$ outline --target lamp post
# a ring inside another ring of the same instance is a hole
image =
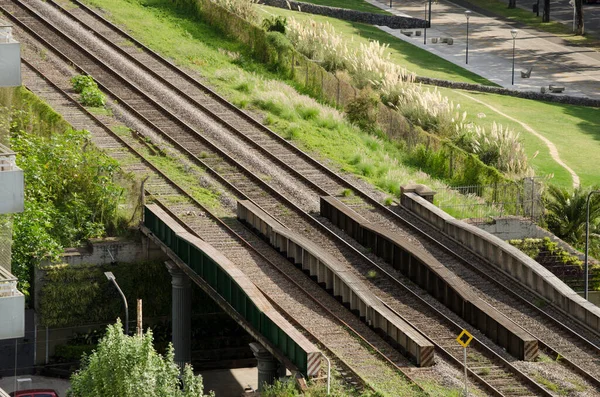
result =
[[[466,64],[468,64],[469,43],[469,19],[471,15],[471,11],[470,10],[466,10],[465,13],[464,12],[467,22],[466,41]]]
[[[424,38],[424,45],[426,45],[427,27],[428,22],[430,27],[431,25],[431,15],[432,11],[431,10],[432,4],[432,0],[426,0],[425,5],[425,19]],[[429,5],[429,12],[427,17],[427,15],[427,2]]]
[[[106,278],[114,284],[123,299],[124,304],[125,308],[125,334],[128,335],[128,307],[127,300],[124,294],[117,283],[114,274],[111,272],[106,272],[104,273],[106,277]]]
[[[511,85],[514,85],[514,76],[515,56],[515,40],[517,36],[519,30],[513,29],[512,28],[511,33],[513,39],[513,43],[512,62],[512,76]]]
[[[586,204],[586,231],[585,254],[584,266],[585,280],[585,287],[584,296],[587,301],[588,299],[588,288],[589,284],[588,271],[588,262],[589,240],[589,215],[590,199],[593,194],[600,194],[600,190],[594,190],[589,193],[587,197]]]
[[[425,1],[425,19],[424,36],[424,45],[426,45],[427,27],[427,1]]]

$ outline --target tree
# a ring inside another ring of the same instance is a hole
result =
[[[544,0],[544,7],[542,19],[542,22],[550,22],[550,0]]]
[[[99,342],[97,349],[88,357],[84,356],[82,360],[82,369],[71,376],[71,388],[69,395],[73,397],[136,397],[140,396],[151,397],[197,397],[203,395],[203,386],[202,377],[194,375],[191,366],[186,365],[180,380],[179,375],[179,368],[174,362],[174,350],[170,344],[165,358],[156,352],[153,346],[153,337],[150,329],[142,336],[125,336],[119,319],[116,324],[108,326],[106,335]],[[180,386],[183,381],[183,391]]]
[[[581,245],[585,237],[586,211],[586,202],[589,191],[579,188],[571,193],[566,189],[551,185],[548,187],[548,197],[546,205],[546,218],[548,229],[558,237],[574,245]],[[596,195],[591,197],[590,204],[590,224],[594,225],[600,217],[600,196]]]
[[[582,0],[574,0],[576,19],[576,34],[579,35],[584,35],[585,32],[584,27],[584,20],[583,7]]]

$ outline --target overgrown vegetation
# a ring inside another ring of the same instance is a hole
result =
[[[1,116],[10,122],[6,133],[10,134],[10,146],[17,154],[17,165],[24,170],[25,182],[25,212],[14,215],[12,258],[12,271],[19,279],[19,289],[28,296],[32,273],[32,269],[45,259],[56,260],[65,247],[74,246],[87,239],[120,233],[126,228],[133,215],[131,208],[120,209],[119,204],[128,194],[122,186],[129,187],[135,182],[122,173],[117,162],[109,158],[90,144],[88,131],[72,131],[61,117],[32,95],[17,89],[13,109],[1,108]]]
[[[523,145],[530,164],[537,175],[551,178],[553,183],[567,187],[572,186],[572,176],[551,155],[545,142],[525,128],[524,124],[556,145],[562,158],[579,176],[584,186],[596,183],[600,174],[592,159],[599,150],[598,131],[600,131],[600,118],[597,117],[598,109],[593,108],[529,100],[497,94],[459,91],[448,88],[437,88],[440,92],[452,102],[461,104],[461,113],[467,111],[466,123],[492,129],[495,122],[520,133],[519,139]],[[451,64],[409,43],[394,37],[370,25],[349,22],[316,15],[297,13],[284,9],[259,6],[264,15],[279,15],[300,20],[313,20],[323,23],[331,23],[344,38],[351,50],[358,50],[361,42],[378,41],[389,45],[391,60],[422,76],[490,85],[492,83],[468,72],[457,65]]]
[[[74,91],[80,94],[81,103],[85,106],[94,107],[104,107],[106,98],[104,94],[100,91],[96,83],[91,76],[85,75],[80,75],[72,77],[71,81]]]
[[[128,307],[135,307],[136,299],[142,299],[144,303],[144,316],[150,318],[161,316],[168,314],[170,309],[170,294],[163,292],[170,290],[170,278],[164,264],[160,262],[144,262],[133,264],[109,264],[101,266],[90,265],[72,266],[61,264],[44,267],[39,290],[38,314],[41,325],[52,327],[65,327],[80,324],[88,324],[106,322],[122,315],[123,307],[114,288],[110,288],[104,272],[109,271],[113,272],[119,281],[120,286],[130,301]]]
[[[583,291],[583,285],[584,276],[583,267],[583,261],[576,256],[572,255],[561,247],[555,242],[546,237],[542,239],[535,239],[531,238],[520,240],[509,240],[510,244],[518,248],[530,257],[545,267],[576,291]],[[590,268],[590,290],[600,290],[600,265],[592,265]]]
[[[12,267],[14,274],[19,277],[21,289],[25,292],[28,288],[32,269],[44,259],[56,260],[65,247],[77,245],[81,242],[91,238],[96,238],[115,233],[127,227],[128,220],[124,214],[119,213],[118,205],[124,190],[116,183],[121,176],[118,163],[95,149],[88,142],[88,132],[70,130],[62,134],[54,134],[48,137],[43,137],[15,128],[12,132],[11,142],[13,150],[18,153],[17,164],[24,170],[25,180],[25,211],[14,216],[14,239]]]
[[[527,157],[517,134],[505,127],[495,124],[491,130],[487,130],[483,127],[464,122],[466,118],[466,112],[459,113],[460,105],[454,103],[440,93],[436,88],[430,89],[413,83],[414,75],[390,60],[389,46],[375,41],[365,44],[361,43],[358,49],[350,49],[347,41],[328,23],[321,24],[313,20],[301,22],[291,17],[287,34],[297,50],[311,59],[318,60],[326,70],[333,72],[344,70],[350,73],[353,84],[359,88],[369,87],[378,91],[382,103],[395,109],[412,123],[431,133],[457,142],[461,148],[476,155],[486,164],[497,168],[503,172],[518,177],[529,175],[531,171],[528,165]],[[378,104],[374,103],[369,105],[375,109]],[[362,108],[368,103],[361,101]],[[368,116],[367,110],[361,113]],[[354,120],[353,114],[348,114]]]

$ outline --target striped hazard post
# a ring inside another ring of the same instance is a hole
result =
[[[311,352],[307,354],[307,376],[310,377],[314,377],[318,375],[320,369],[321,363],[321,354],[320,350],[315,352]]]

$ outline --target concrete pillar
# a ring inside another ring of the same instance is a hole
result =
[[[189,277],[176,265],[168,261],[166,265],[172,277],[172,340],[175,355],[174,360],[182,369],[184,365],[191,362],[191,283]]]
[[[275,379],[278,377],[279,363],[261,344],[252,341],[249,345],[258,362],[258,391],[262,393],[265,383],[273,384]]]

